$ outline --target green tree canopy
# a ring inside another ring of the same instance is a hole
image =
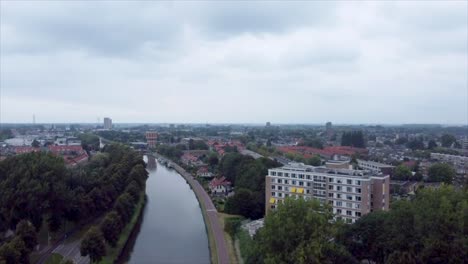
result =
[[[333,242],[336,231],[336,226],[333,222],[333,214],[328,206],[322,206],[317,200],[309,200],[286,198],[283,204],[279,204],[278,208],[265,217],[265,226],[258,233],[255,238],[255,246],[257,258],[256,263],[334,263],[335,260],[341,260],[340,263],[357,263],[353,257],[341,246]]]
[[[456,141],[456,137],[451,134],[443,134],[441,137],[441,143],[443,147],[451,147],[453,143],[457,142]]]
[[[104,238],[100,231],[97,227],[93,226],[88,230],[83,239],[80,246],[80,252],[82,256],[89,256],[92,263],[95,262],[99,262],[106,254],[106,248]]]
[[[364,148],[366,147],[366,143],[363,132],[361,131],[353,131],[349,132],[344,132],[341,139],[341,145],[344,146],[350,146],[360,148]]]
[[[448,184],[452,183],[453,179],[455,175],[455,171],[451,165],[444,163],[438,163],[431,166],[428,171],[428,181],[431,182],[443,182]]]
[[[412,175],[412,173],[410,169],[406,166],[404,165],[400,165],[396,167],[393,176],[392,174],[392,179],[395,180],[399,180],[403,181],[405,180],[409,180]]]

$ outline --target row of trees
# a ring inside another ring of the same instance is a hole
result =
[[[442,182],[447,184],[451,184],[456,174],[455,170],[451,165],[444,163],[437,163],[428,168],[428,176],[426,180],[428,182]],[[394,174],[392,176],[392,180],[398,180],[405,181],[409,180],[414,181],[419,181],[423,180],[423,176],[421,173],[417,172],[413,175],[412,171],[408,167],[404,165],[400,165],[395,168]]]
[[[106,146],[102,153],[93,157],[89,163],[84,166],[71,169],[65,167],[63,159],[48,153],[32,153],[10,157],[0,163],[0,233],[8,229],[15,230],[19,223],[23,220],[29,221],[38,232],[45,220],[48,230],[52,232],[57,232],[65,221],[77,222],[86,222],[112,209],[117,198],[123,193],[136,184],[141,187],[145,184],[147,177],[144,163],[139,154],[122,145],[112,144]],[[6,257],[0,255],[0,259]]]
[[[218,166],[218,170],[221,175],[225,176],[228,180],[232,182],[235,187],[235,194],[227,199],[224,210],[228,213],[241,215],[247,218],[256,219],[263,217],[265,205],[265,177],[267,174],[269,168],[277,167],[281,164],[266,158],[254,159],[249,156],[242,155],[238,153],[227,153],[221,160]]]
[[[106,243],[112,247],[116,247],[122,231],[130,221],[135,211],[136,206],[142,197],[142,193],[145,187],[144,185],[139,185],[137,181],[132,181],[127,187],[124,193],[120,195],[116,201],[112,210],[106,214],[99,227],[94,226],[89,229],[82,240],[80,247],[80,253],[84,256],[89,255],[92,262],[99,262],[106,254]]]
[[[331,208],[326,205],[320,205],[317,201],[289,198],[274,211],[265,217],[265,227],[260,229],[253,241],[254,245],[245,257],[246,263],[359,263],[363,261],[370,263],[464,263],[468,257],[468,238],[466,234],[466,225],[468,213],[468,191],[456,191],[453,187],[444,186],[439,189],[425,189],[418,192],[415,199],[411,201],[399,201],[392,204],[392,208],[389,212],[379,211],[367,214],[353,224],[349,225],[334,220]]]

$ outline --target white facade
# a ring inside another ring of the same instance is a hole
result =
[[[269,170],[266,180],[266,211],[273,209],[287,197],[310,199],[318,199],[322,204],[326,203],[330,204],[336,217],[341,218],[350,223],[354,222],[361,216],[374,210],[388,210],[389,198],[389,183],[390,179],[388,175],[372,175],[365,171],[342,169],[330,169],[323,167],[316,167],[295,163],[291,163],[283,167]]]

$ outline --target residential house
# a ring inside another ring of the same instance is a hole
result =
[[[216,195],[228,195],[230,191],[231,193],[232,187],[232,185],[230,181],[226,180],[227,179],[223,176],[219,178],[214,178],[210,181],[209,186],[209,188],[211,192],[211,194]]]

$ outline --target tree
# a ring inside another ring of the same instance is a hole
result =
[[[265,217],[265,224],[263,228],[259,230],[255,238],[255,246],[258,257],[257,263],[331,263],[339,256],[346,258],[342,263],[356,263],[352,256],[338,252],[347,250],[342,247],[334,245],[333,239],[336,233],[336,225],[332,222],[333,214],[330,207],[321,204],[315,200],[310,200],[286,198],[283,204],[279,204],[277,209]]]
[[[25,220],[21,220],[17,225],[15,235],[19,237],[24,243],[26,247],[29,251],[33,251],[33,250],[36,245],[38,240],[37,235],[37,233],[33,225],[29,221]]]
[[[430,140],[428,143],[428,149],[432,149],[431,150],[437,147],[437,142],[436,144],[435,140]]]
[[[316,166],[320,166],[321,164],[321,158],[318,156],[316,155],[312,157],[307,159],[306,162],[309,165]]]
[[[124,193],[118,197],[114,206],[114,210],[118,213],[121,218],[123,223],[128,223],[133,213],[135,206],[133,199],[130,194],[126,193]]]
[[[404,165],[400,165],[395,168],[395,171],[392,177],[393,180],[399,180],[404,181],[409,180],[412,175],[412,173],[410,169],[406,166]]]
[[[38,142],[36,139],[34,139],[31,145],[31,146],[35,148],[39,148],[40,146],[39,140]]]
[[[105,240],[113,247],[115,247],[118,240],[121,232],[124,225],[119,215],[116,211],[111,211],[111,212],[107,214],[100,226],[101,231]]]
[[[428,171],[428,181],[431,182],[443,182],[449,184],[451,184],[453,179],[455,175],[455,170],[449,164],[443,163],[438,163],[431,166]]]
[[[468,190],[456,190],[451,186],[443,186],[438,189],[425,188],[417,192],[416,197],[412,200],[403,200],[392,203],[392,210],[387,212],[379,211],[367,214],[352,225],[344,226],[336,241],[346,246],[351,253],[361,261],[365,260],[380,263],[464,263],[468,256],[468,245],[466,238],[466,222],[468,214]]]
[[[360,148],[365,148],[366,144],[364,137],[364,135],[362,131],[353,131],[349,132],[344,132],[341,139],[341,145],[344,146],[350,146]]]
[[[418,139],[413,139],[407,142],[406,145],[409,148],[414,151],[415,150],[420,150],[425,148],[423,140],[420,138],[416,138]]]
[[[91,262],[98,262],[106,255],[106,251],[105,242],[102,234],[96,226],[92,226],[87,232],[84,237],[81,243],[80,248],[80,252],[83,257],[89,255]]]
[[[230,235],[234,242],[235,239],[235,236],[241,226],[242,218],[238,217],[231,217],[225,219],[224,227],[224,231]]]
[[[16,236],[17,237],[14,237],[12,241],[6,243],[0,247],[0,264],[2,260],[2,258],[5,263],[6,264],[12,264],[21,263],[26,264],[30,263],[29,258],[29,252],[31,252],[27,249],[25,244],[21,238]]]
[[[454,142],[455,144],[456,140],[455,136],[449,134],[443,134],[441,137],[441,143],[443,147],[451,147]]]

